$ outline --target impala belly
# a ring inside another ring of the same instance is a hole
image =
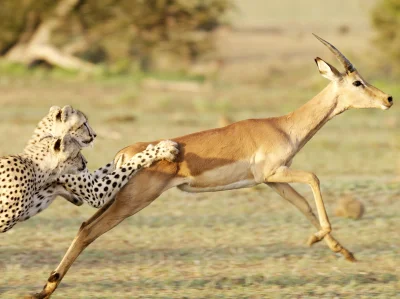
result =
[[[227,165],[226,165],[207,171],[195,177],[190,177],[188,182],[177,186],[180,190],[188,192],[208,192],[244,188],[254,186],[258,184],[255,179],[251,171],[251,165],[250,161],[238,161]]]

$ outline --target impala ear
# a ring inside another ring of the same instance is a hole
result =
[[[318,57],[314,59],[316,63],[318,68],[321,75],[329,80],[334,81],[340,80],[341,76],[340,72],[333,66],[321,59],[321,58]]]
[[[61,110],[60,119],[62,122],[66,122],[70,116],[73,112],[74,111],[72,107],[68,105],[64,106]]]

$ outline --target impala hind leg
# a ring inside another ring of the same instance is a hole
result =
[[[80,230],[84,227],[90,224],[103,214],[112,204],[115,200],[115,198],[113,198],[106,203],[94,214],[87,220],[82,223]]]
[[[114,202],[111,206],[89,224],[85,225],[83,224],[74,240],[68,250],[58,267],[52,272],[46,284],[41,292],[28,298],[42,299],[49,298],[55,290],[72,264],[84,249],[97,238],[117,225],[131,214],[126,213],[126,209],[117,202]]]
[[[96,239],[103,234],[110,230],[121,222],[126,218],[134,214],[142,209],[154,200],[156,198],[148,199],[147,200],[138,202],[133,208],[133,210],[127,207],[125,202],[114,201],[109,208],[105,210],[89,223],[81,227],[78,233],[58,267],[52,272],[48,279],[48,281],[41,292],[28,298],[41,299],[50,298],[51,295],[55,290],[73,263],[83,250],[88,246]]]
[[[266,183],[270,187],[285,199],[295,206],[301,213],[305,215],[310,222],[319,230],[321,229],[320,223],[318,221],[306,199],[287,183]],[[354,262],[356,260],[352,253],[345,248],[336,240],[329,233],[325,235],[324,240],[332,251],[336,253],[340,253],[348,260]],[[308,245],[312,245],[309,239]]]
[[[78,233],[58,267],[52,272],[46,284],[41,292],[28,298],[45,299],[50,297],[62,280],[73,263],[83,250],[93,242],[98,237],[110,230],[121,222],[126,218],[135,214],[147,206],[159,196],[164,191],[169,188],[167,186],[174,175],[177,168],[175,164],[164,161],[160,161],[152,170],[144,170],[132,179],[120,192],[114,201],[110,201],[99,210],[87,221],[83,223]]]

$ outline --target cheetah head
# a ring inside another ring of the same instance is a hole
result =
[[[57,170],[62,173],[68,173],[72,174],[80,172],[86,169],[87,161],[84,157],[80,152],[81,148],[76,139],[71,136],[71,134],[67,134],[61,138],[53,138],[55,139],[51,146],[52,154],[55,158],[57,166]]]
[[[50,107],[50,114],[52,115],[54,123],[51,134],[56,137],[63,136],[66,134],[70,134],[74,138],[81,148],[86,147],[92,144],[96,136],[96,134],[89,124],[88,119],[85,114],[78,110],[72,108],[72,107],[68,105],[61,108],[56,106]]]

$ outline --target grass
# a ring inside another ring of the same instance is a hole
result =
[[[400,183],[396,180],[399,143],[398,136],[399,122],[387,122],[398,114],[396,106],[388,111],[350,111],[327,124],[296,158],[292,167],[316,172],[321,177],[323,194],[336,236],[356,255],[360,262],[351,264],[334,255],[322,243],[310,248],[305,247],[306,238],[315,231],[301,214],[267,188],[204,194],[188,194],[173,190],[168,191],[150,206],[102,237],[85,250],[63,281],[53,298],[327,298],[394,298],[399,292],[398,228],[400,205]],[[54,79],[11,78],[1,85],[3,89],[0,130],[2,154],[18,152],[29,137],[35,124],[51,105],[70,104],[86,112],[99,135],[94,149],[84,150],[92,169],[109,161],[120,148],[136,141],[173,137],[215,126],[222,107],[229,102],[229,114],[236,119],[284,114],[298,106],[318,91],[319,86],[309,87],[297,86],[290,91],[282,87],[240,86],[222,85],[212,91],[198,94],[163,92],[142,89],[125,81],[61,81]],[[67,249],[81,223],[95,211],[87,206],[77,207],[59,199],[49,209],[1,236],[0,259],[1,276],[0,283],[1,298],[15,298],[40,289]],[[332,217],[336,199],[345,193],[352,193],[362,200],[366,207],[366,215],[359,221]],[[309,187],[298,185],[298,189],[314,204]],[[394,92],[394,99],[398,97],[397,88],[387,84]]]
[[[305,298],[396,298],[400,289],[398,224],[400,220],[399,108],[396,102],[400,95],[398,84],[385,79],[376,79],[373,84],[394,96],[395,104],[389,111],[367,110],[347,112],[328,123],[296,157],[291,167],[315,172],[320,177],[322,191],[335,236],[360,259],[358,263],[352,264],[333,254],[323,242],[310,248],[305,245],[307,238],[316,231],[299,212],[266,187],[206,194],[190,194],[170,189],[150,206],[92,243],[73,265],[53,298],[85,298],[206,299]],[[292,13],[264,1],[266,8],[242,7],[248,2],[240,1],[238,7],[249,12],[236,22],[251,26],[276,24],[286,29],[282,34],[250,33],[234,33],[223,41],[228,44],[220,49],[221,55],[230,59],[243,56],[249,58],[241,63],[235,60],[219,73],[213,89],[197,93],[157,91],[140,87],[144,74],[110,76],[106,72],[94,78],[82,77],[60,71],[50,73],[42,70],[27,71],[18,66],[0,65],[0,154],[17,153],[22,149],[38,121],[52,105],[71,105],[85,112],[98,135],[94,149],[84,149],[91,170],[106,164],[120,148],[135,142],[173,137],[215,127],[221,114],[226,114],[236,120],[286,114],[304,103],[324,87],[327,82],[317,74],[312,58],[317,55],[333,61],[332,55],[316,42],[306,29],[307,35],[296,35],[304,29],[301,24],[316,27],[323,37],[332,38],[340,48],[359,49],[359,40],[368,41],[364,28],[365,16],[357,15],[361,1],[356,1],[337,18],[332,13],[322,24],[319,20],[324,10],[319,1],[309,1],[318,13],[311,12],[302,6],[294,8],[299,26],[293,26]],[[88,206],[76,207],[60,199],[44,212],[0,236],[0,298],[14,299],[41,289],[50,273],[60,261],[82,223],[96,211]],[[344,194],[352,194],[363,202],[366,208],[365,216],[357,221],[335,217],[333,212],[337,199]],[[372,77],[365,56],[355,56],[357,68],[368,77]],[[158,79],[188,80],[183,74],[152,74]],[[334,32],[340,24],[352,24],[350,35],[340,36]],[[296,188],[314,205],[312,194],[308,186],[294,184]],[[277,19],[260,16],[264,10]],[[336,11],[336,2],[325,11]],[[197,77],[189,79],[203,83]],[[305,9],[309,14],[298,13]]]

